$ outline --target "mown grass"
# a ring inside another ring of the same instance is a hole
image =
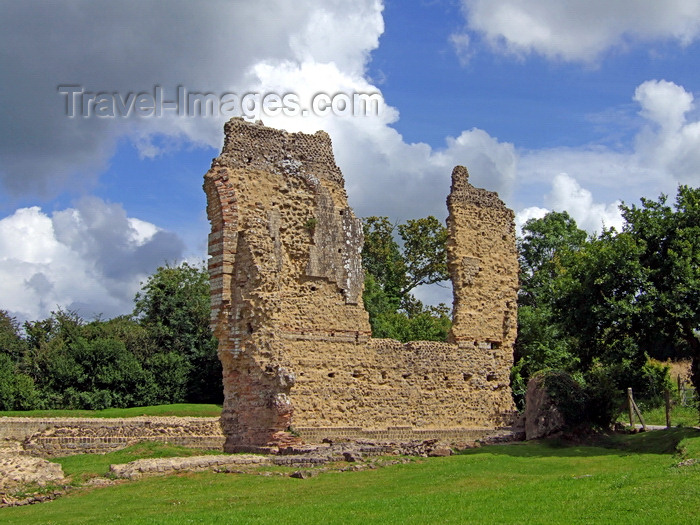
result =
[[[670,416],[672,426],[698,426],[700,423],[700,413],[696,406],[691,406],[673,405]],[[666,425],[665,406],[643,410],[642,413],[646,424],[655,425]],[[619,420],[629,423],[628,418]]]
[[[117,451],[101,454],[87,454],[70,456],[52,459],[55,462],[61,464],[64,474],[80,482],[92,477],[103,477],[108,475],[110,464],[121,464],[144,458],[187,457],[196,455],[221,454],[221,451],[211,451],[189,448],[182,446],[165,443],[145,441]]]
[[[221,406],[212,404],[172,404],[141,407],[123,408],[113,408],[101,410],[42,410],[20,411],[0,411],[0,417],[34,417],[38,418],[55,417],[124,418],[143,416],[168,416],[191,417],[218,417],[221,413]]]
[[[327,473],[305,480],[283,477],[204,473],[156,477],[109,487],[75,492],[46,504],[0,510],[0,522],[18,524],[142,523],[146,524],[187,523],[225,524],[304,523],[389,523],[414,524],[439,523],[698,523],[700,519],[700,465],[677,467],[682,457],[700,457],[700,431],[687,428],[602,439],[598,446],[575,445],[554,441],[491,446],[444,458],[432,458],[368,471]]]

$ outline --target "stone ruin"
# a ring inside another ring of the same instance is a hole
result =
[[[511,423],[515,413],[509,383],[516,329],[516,300],[518,273],[513,214],[494,193],[470,186],[466,168],[459,166],[452,171],[452,186],[448,199],[448,264],[454,290],[453,323],[448,342],[408,342],[372,338],[368,315],[363,306],[362,225],[348,205],[343,176],[334,159],[330,136],[321,130],[314,134],[290,133],[235,118],[226,123],[224,148],[203,179],[208,203],[212,324],[223,369],[225,399],[221,418],[227,451],[253,450],[340,439],[408,440],[437,438],[454,442],[478,438]]]

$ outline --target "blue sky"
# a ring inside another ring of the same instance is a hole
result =
[[[678,183],[700,186],[700,114],[694,99],[700,89],[700,4],[695,0],[415,0],[204,1],[138,2],[0,0],[0,28],[2,87],[0,145],[0,307],[21,319],[39,319],[58,307],[73,309],[88,319],[99,313],[107,317],[129,312],[139,284],[162,263],[205,259],[208,227],[201,178],[221,148],[224,117],[180,117],[172,113],[159,117],[67,118],[59,85],[78,85],[87,91],[126,95],[161,88],[172,98],[178,85],[194,91],[215,93],[296,93],[304,100],[316,93],[380,93],[383,102],[379,116],[262,117],[265,124],[294,131],[327,130],[332,137],[337,161],[344,174],[351,205],[359,216],[386,215],[399,221],[432,214],[444,219],[450,172],[455,164],[466,164],[474,184],[497,192],[516,213],[518,224],[552,209],[569,211],[589,232],[620,224],[618,202],[674,193]],[[422,297],[430,301],[451,299],[441,290],[423,290]]]

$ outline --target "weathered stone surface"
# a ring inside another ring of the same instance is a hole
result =
[[[161,441],[196,448],[215,450],[223,447],[224,439],[219,418],[209,417],[145,417],[123,418],[42,418],[2,417],[0,421],[0,452],[11,449],[13,453],[46,456],[64,456],[85,453],[103,453],[117,450],[141,441]]]
[[[219,340],[219,355],[223,364],[225,397],[222,421],[228,452],[249,447],[285,447],[303,440],[320,442],[323,438],[364,437],[413,440],[430,437],[471,439],[474,435],[508,423],[514,409],[508,382],[515,331],[515,296],[517,281],[513,216],[495,194],[469,186],[464,168],[456,168],[448,204],[450,211],[450,266],[455,286],[455,322],[451,343],[415,342],[404,344],[393,340],[370,339],[370,326],[362,302],[363,275],[360,254],[363,242],[361,223],[348,206],[343,177],[334,160],[329,136],[322,131],[312,135],[284,132],[234,118],[225,125],[226,140],[221,155],[214,160],[204,182],[211,233],[209,239],[213,331]]]
[[[56,463],[52,463],[44,459],[40,458],[10,454],[0,454],[0,490],[10,487],[24,484],[33,483],[40,485],[59,482],[63,480],[64,476],[61,465]]]
[[[452,188],[447,200],[449,215],[447,220],[448,232],[448,266],[454,289],[453,313],[454,319],[450,340],[458,344],[477,345],[484,342],[492,350],[504,349],[503,361],[512,360],[512,348],[516,335],[518,269],[513,212],[505,206],[495,193],[473,187],[468,182],[469,174],[464,166],[456,166],[452,173]],[[510,370],[501,366],[499,372]]]
[[[566,424],[564,417],[548,394],[544,384],[544,375],[535,375],[528,383],[526,395],[525,424],[525,436],[527,440],[538,439],[562,430]]]
[[[259,466],[272,464],[272,460],[268,457],[245,454],[238,455],[216,455],[185,457],[139,459],[125,464],[116,464],[110,465],[110,474],[119,478],[138,479],[148,475],[162,475],[171,474],[178,471],[197,471],[218,469],[222,467],[237,466]]]

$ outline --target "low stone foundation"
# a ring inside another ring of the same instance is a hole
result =
[[[415,441],[421,441],[435,439],[449,443],[471,442],[495,435],[499,431],[492,428],[418,429],[408,426],[396,426],[383,429],[364,429],[357,427],[311,427],[295,428],[294,432],[306,443],[320,443],[326,440],[349,440],[405,443]]]
[[[145,417],[110,419],[96,418],[26,418],[4,417],[0,419],[0,449],[11,449],[15,453],[39,456],[63,456],[87,453],[104,453],[114,451],[142,441],[157,441],[206,450],[222,450],[225,438],[222,432],[219,417]]]

